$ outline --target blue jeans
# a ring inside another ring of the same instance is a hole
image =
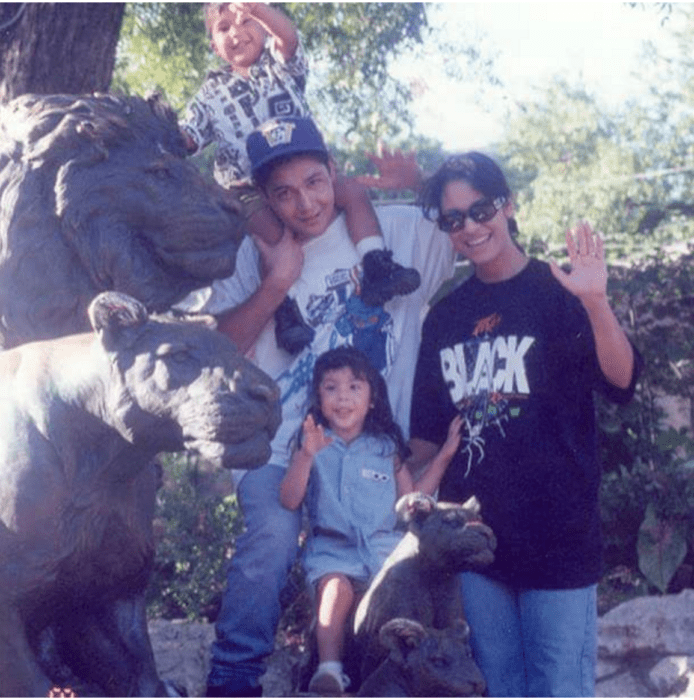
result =
[[[244,474],[237,488],[237,495],[244,518],[246,530],[236,541],[236,549],[230,563],[225,591],[219,616],[215,624],[216,640],[212,646],[212,655],[208,686],[223,686],[227,692],[259,686],[258,680],[265,670],[264,658],[273,652],[276,628],[281,614],[280,594],[288,579],[288,573],[298,554],[298,539],[301,523],[301,510],[291,511],[281,506],[279,499],[279,487],[286,470],[276,465],[266,465]]]
[[[478,573],[464,573],[461,577],[465,613],[471,630],[471,644],[474,656],[487,682],[489,695],[494,697],[594,697],[597,651],[597,585],[579,589],[554,590],[515,589]]]

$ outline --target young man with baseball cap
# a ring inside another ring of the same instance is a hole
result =
[[[273,119],[248,136],[247,147],[255,180],[285,228],[280,243],[270,247],[258,239],[246,238],[239,249],[234,275],[197,294],[186,307],[216,315],[220,331],[228,335],[257,365],[275,379],[281,391],[282,423],[274,439],[270,463],[237,477],[237,492],[247,531],[238,539],[229,570],[227,588],[216,627],[217,634],[208,681],[208,695],[245,696],[262,694],[258,679],[265,669],[263,658],[273,651],[275,629],[281,613],[280,594],[297,553],[301,513],[282,508],[278,493],[303,417],[315,358],[328,349],[349,344],[362,350],[385,377],[395,418],[407,437],[414,368],[418,352],[422,312],[443,281],[452,274],[454,257],[449,237],[424,218],[418,208],[403,205],[376,208],[385,243],[398,265],[417,269],[422,284],[408,296],[396,296],[380,306],[368,305],[361,296],[364,269],[350,237],[345,220],[373,214],[366,190],[355,181],[337,176],[321,135],[312,120],[304,118]],[[274,313],[286,296],[292,298],[313,336],[309,345],[294,356],[277,346]]]

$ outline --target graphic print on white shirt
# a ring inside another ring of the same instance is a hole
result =
[[[273,448],[279,456],[283,451],[289,454],[308,406],[308,394],[316,358],[328,350],[345,345],[351,345],[362,351],[383,375],[387,376],[394,359],[394,324],[391,315],[381,307],[367,307],[359,295],[361,267],[357,258],[351,268],[335,268],[325,267],[325,260],[313,255],[310,264],[315,263],[313,279],[310,287],[301,282],[289,290],[288,296],[294,296],[304,319],[315,331],[315,336],[310,346],[302,351],[276,379],[280,392],[283,421],[273,442]],[[318,277],[318,270],[323,267]]]
[[[294,393],[302,390],[309,384],[315,358],[330,349],[349,344],[362,351],[380,372],[386,372],[393,359],[388,350],[390,346],[389,337],[392,333],[393,324],[391,316],[381,307],[367,307],[356,292],[358,270],[356,266],[349,270],[341,269],[333,271],[324,277],[324,294],[310,294],[306,305],[300,304],[306,322],[318,332],[311,346],[277,380],[283,389],[281,400],[284,404]],[[330,332],[321,333],[322,329]]]

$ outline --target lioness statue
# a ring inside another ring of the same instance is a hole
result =
[[[379,635],[380,644],[389,652],[388,656],[374,672],[365,679],[358,691],[358,697],[458,697],[481,696],[486,688],[486,684],[480,671],[473,659],[469,641],[469,628],[463,620],[456,621],[453,626],[440,629],[425,627],[417,622],[404,618],[394,618],[382,626]]]
[[[147,632],[143,594],[153,560],[152,521],[157,474],[152,458],[159,452],[189,449],[225,467],[254,467],[269,459],[269,442],[281,420],[276,385],[263,373],[241,357],[227,338],[203,323],[183,322],[149,315],[143,304],[121,293],[109,292],[98,295],[88,309],[93,332],[26,344],[0,353],[0,650],[0,696],[46,696],[53,684],[52,669],[67,665],[75,675],[100,689],[95,694],[152,696],[165,694],[156,673]]]
[[[185,160],[186,152],[174,112],[157,98],[119,97],[111,95],[24,95],[0,107],[0,348],[9,348],[32,340],[52,338],[88,330],[86,308],[99,291],[122,291],[142,301],[150,312],[166,311],[191,291],[231,274],[244,229],[239,206],[216,184],[206,182],[195,167]]]
[[[469,631],[465,621],[460,590],[459,574],[464,571],[481,570],[493,561],[496,539],[491,529],[481,521],[479,502],[474,498],[463,504],[440,502],[422,493],[410,493],[400,498],[396,504],[399,527],[407,531],[374,578],[352,615],[352,634],[346,635],[344,660],[346,673],[351,681],[348,692],[358,691],[358,696],[460,696],[481,695],[487,686],[472,657],[468,641]],[[295,689],[304,692],[318,662],[315,633],[308,651],[295,673]],[[458,659],[453,666],[447,666],[452,659]]]
[[[436,501],[429,496],[419,493],[409,493],[397,501],[396,508],[399,522],[407,528],[407,532],[388,558],[359,603],[354,618],[355,642],[361,656],[361,678],[366,680],[388,656],[388,650],[383,644],[379,635],[384,625],[392,619],[403,618],[413,620],[428,628],[443,630],[455,627],[464,617],[460,588],[459,574],[464,571],[481,570],[493,561],[496,539],[491,529],[481,521],[479,502],[474,498],[462,505]],[[479,689],[473,682],[470,687]]]

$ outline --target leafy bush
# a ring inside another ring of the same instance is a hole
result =
[[[212,484],[214,476],[204,470],[195,458],[185,455],[163,455],[163,484],[157,495],[157,509],[155,517],[156,559],[147,597],[149,616],[169,619],[184,618],[191,620],[216,620],[222,593],[226,583],[225,568],[233,553],[235,539],[242,531],[243,525],[235,494],[227,493],[215,493]],[[232,475],[224,474],[230,485]]]
[[[676,430],[665,423],[657,399],[664,395],[694,397],[694,294],[693,254],[691,244],[687,252],[673,257],[661,252],[648,259],[614,271],[610,289],[614,307],[645,358],[646,366],[634,400],[628,407],[614,408],[600,402],[598,414],[601,433],[601,457],[605,468],[601,488],[601,502],[607,568],[623,566],[639,569],[653,588],[663,593],[669,591],[679,568],[689,559],[694,561],[694,553],[689,551],[689,542],[694,541],[694,444],[687,429]]]
[[[619,471],[604,474],[601,499],[606,559],[609,568],[625,565],[634,568],[638,567],[650,584],[661,592],[666,592],[680,565],[684,563],[689,550],[688,543],[694,539],[694,461],[674,460],[656,470],[639,460],[629,471],[622,466]]]

